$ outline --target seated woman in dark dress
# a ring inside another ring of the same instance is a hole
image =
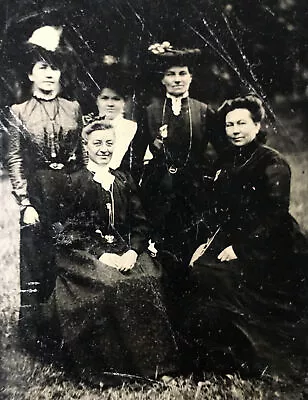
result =
[[[54,222],[52,227],[56,244],[56,266],[58,270],[55,289],[45,307],[45,315],[58,324],[59,335],[74,360],[84,368],[89,368],[90,374],[102,379],[104,372],[134,374],[144,377],[151,377],[176,371],[177,345],[165,309],[161,292],[161,267],[145,252],[147,245],[147,223],[132,178],[124,172],[110,170],[108,164],[112,157],[115,135],[113,127],[103,120],[83,129],[83,135],[89,158],[87,167],[71,175],[66,188],[66,215],[60,220]]]
[[[308,322],[306,311],[307,297],[307,243],[296,222],[289,213],[290,185],[290,167],[278,152],[260,143],[261,136],[260,125],[264,115],[262,103],[257,97],[251,95],[226,101],[220,109],[220,113],[225,122],[226,133],[231,145],[218,162],[217,172],[214,181],[214,203],[212,208],[215,212],[211,234],[207,243],[200,246],[191,260],[192,291],[187,306],[187,316],[185,323],[201,364],[210,368],[220,368],[226,372],[232,367],[243,372],[260,374],[269,373],[290,374],[298,372],[307,350],[306,341]]]

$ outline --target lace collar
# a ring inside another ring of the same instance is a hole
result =
[[[114,175],[110,173],[109,165],[105,165],[101,166],[95,163],[91,160],[89,160],[88,163],[87,168],[90,172],[94,174],[93,179],[96,182],[100,183],[103,189],[107,191],[109,191],[114,181],[115,177]]]
[[[58,91],[52,91],[51,93],[47,94],[37,90],[34,90],[32,96],[33,97],[37,100],[40,101],[51,101],[57,98],[58,94]]]

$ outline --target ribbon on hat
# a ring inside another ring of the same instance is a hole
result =
[[[104,120],[104,117],[97,115],[96,116],[93,112],[88,114],[87,114],[83,116],[82,115],[83,125],[86,126],[94,122],[98,122]]]

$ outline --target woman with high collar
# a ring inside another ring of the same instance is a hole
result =
[[[193,77],[192,68],[196,58],[200,54],[200,49],[174,49],[169,42],[149,46],[149,60],[153,61],[155,71],[159,73],[162,87],[164,92],[162,97],[154,98],[151,104],[147,107],[143,130],[136,139],[136,151],[147,148],[144,159],[146,164],[140,182],[145,208],[149,219],[152,223],[153,229],[152,239],[156,244],[157,249],[172,254],[181,266],[189,260],[189,244],[191,239],[196,233],[200,210],[206,199],[206,191],[204,187],[210,180],[213,148],[210,152],[209,141],[217,149],[219,145],[219,138],[214,129],[214,114],[208,105],[190,97],[189,92]]]
[[[68,50],[60,44],[62,29],[50,26],[45,26],[34,31],[31,37],[25,45],[25,56],[24,63],[27,79],[32,84],[31,97],[23,103],[12,105],[9,122],[9,147],[7,164],[13,189],[13,193],[20,207],[21,215],[20,219],[21,229],[20,256],[21,291],[20,327],[28,330],[28,316],[31,320],[31,312],[51,292],[54,282],[54,270],[52,252],[45,227],[49,220],[61,213],[63,188],[69,174],[83,165],[83,154],[81,137],[82,123],[80,107],[77,101],[70,101],[59,96],[61,84],[70,54]],[[23,336],[27,339],[32,334],[27,331]]]
[[[162,273],[160,265],[146,253],[148,233],[148,225],[137,193],[137,189],[129,173],[109,168],[115,144],[115,128],[107,121],[97,121],[84,128],[83,136],[89,159],[88,166],[72,174],[66,185],[66,214],[52,224],[51,229],[54,233],[57,274],[55,289],[43,308],[50,328],[67,350],[83,377],[98,383],[113,376],[124,377],[130,375],[134,378],[153,378],[165,374],[175,373],[178,368],[177,364],[178,350],[176,340],[169,321],[161,290],[161,281]]]
[[[124,68],[118,59],[111,55],[105,55],[102,60],[101,66],[96,68],[91,75],[94,76],[96,91],[96,99],[97,113],[91,113],[83,117],[84,123],[87,124],[101,120],[109,121],[114,128],[116,136],[115,146],[110,164],[110,168],[115,169],[120,168],[127,171],[132,169],[132,152],[130,147],[137,130],[137,122],[127,118],[129,103],[132,97],[133,90],[132,77],[127,69]]]
[[[218,159],[214,187],[212,233],[208,240],[197,249],[191,260],[191,272],[192,288],[187,304],[186,326],[190,326],[189,337],[193,337],[197,352],[203,359],[203,367],[229,371],[233,368],[242,372],[261,376],[265,374],[279,374],[291,376],[301,373],[302,363],[307,355],[306,336],[308,321],[306,310],[307,298],[307,241],[289,212],[291,174],[289,165],[277,151],[262,144],[265,137],[260,128],[265,113],[261,100],[253,94],[226,101],[218,111],[225,124],[226,135],[231,147]]]

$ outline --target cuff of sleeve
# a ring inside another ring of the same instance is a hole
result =
[[[25,198],[21,200],[20,203],[21,206],[30,206],[31,204],[29,199],[27,198]]]
[[[32,206],[29,200],[30,199],[25,198],[23,199],[19,202],[20,212],[24,212],[27,207],[31,207]]]
[[[232,243],[233,250],[239,260],[248,261],[249,261],[253,260],[252,251],[252,250],[247,244],[239,243]]]

